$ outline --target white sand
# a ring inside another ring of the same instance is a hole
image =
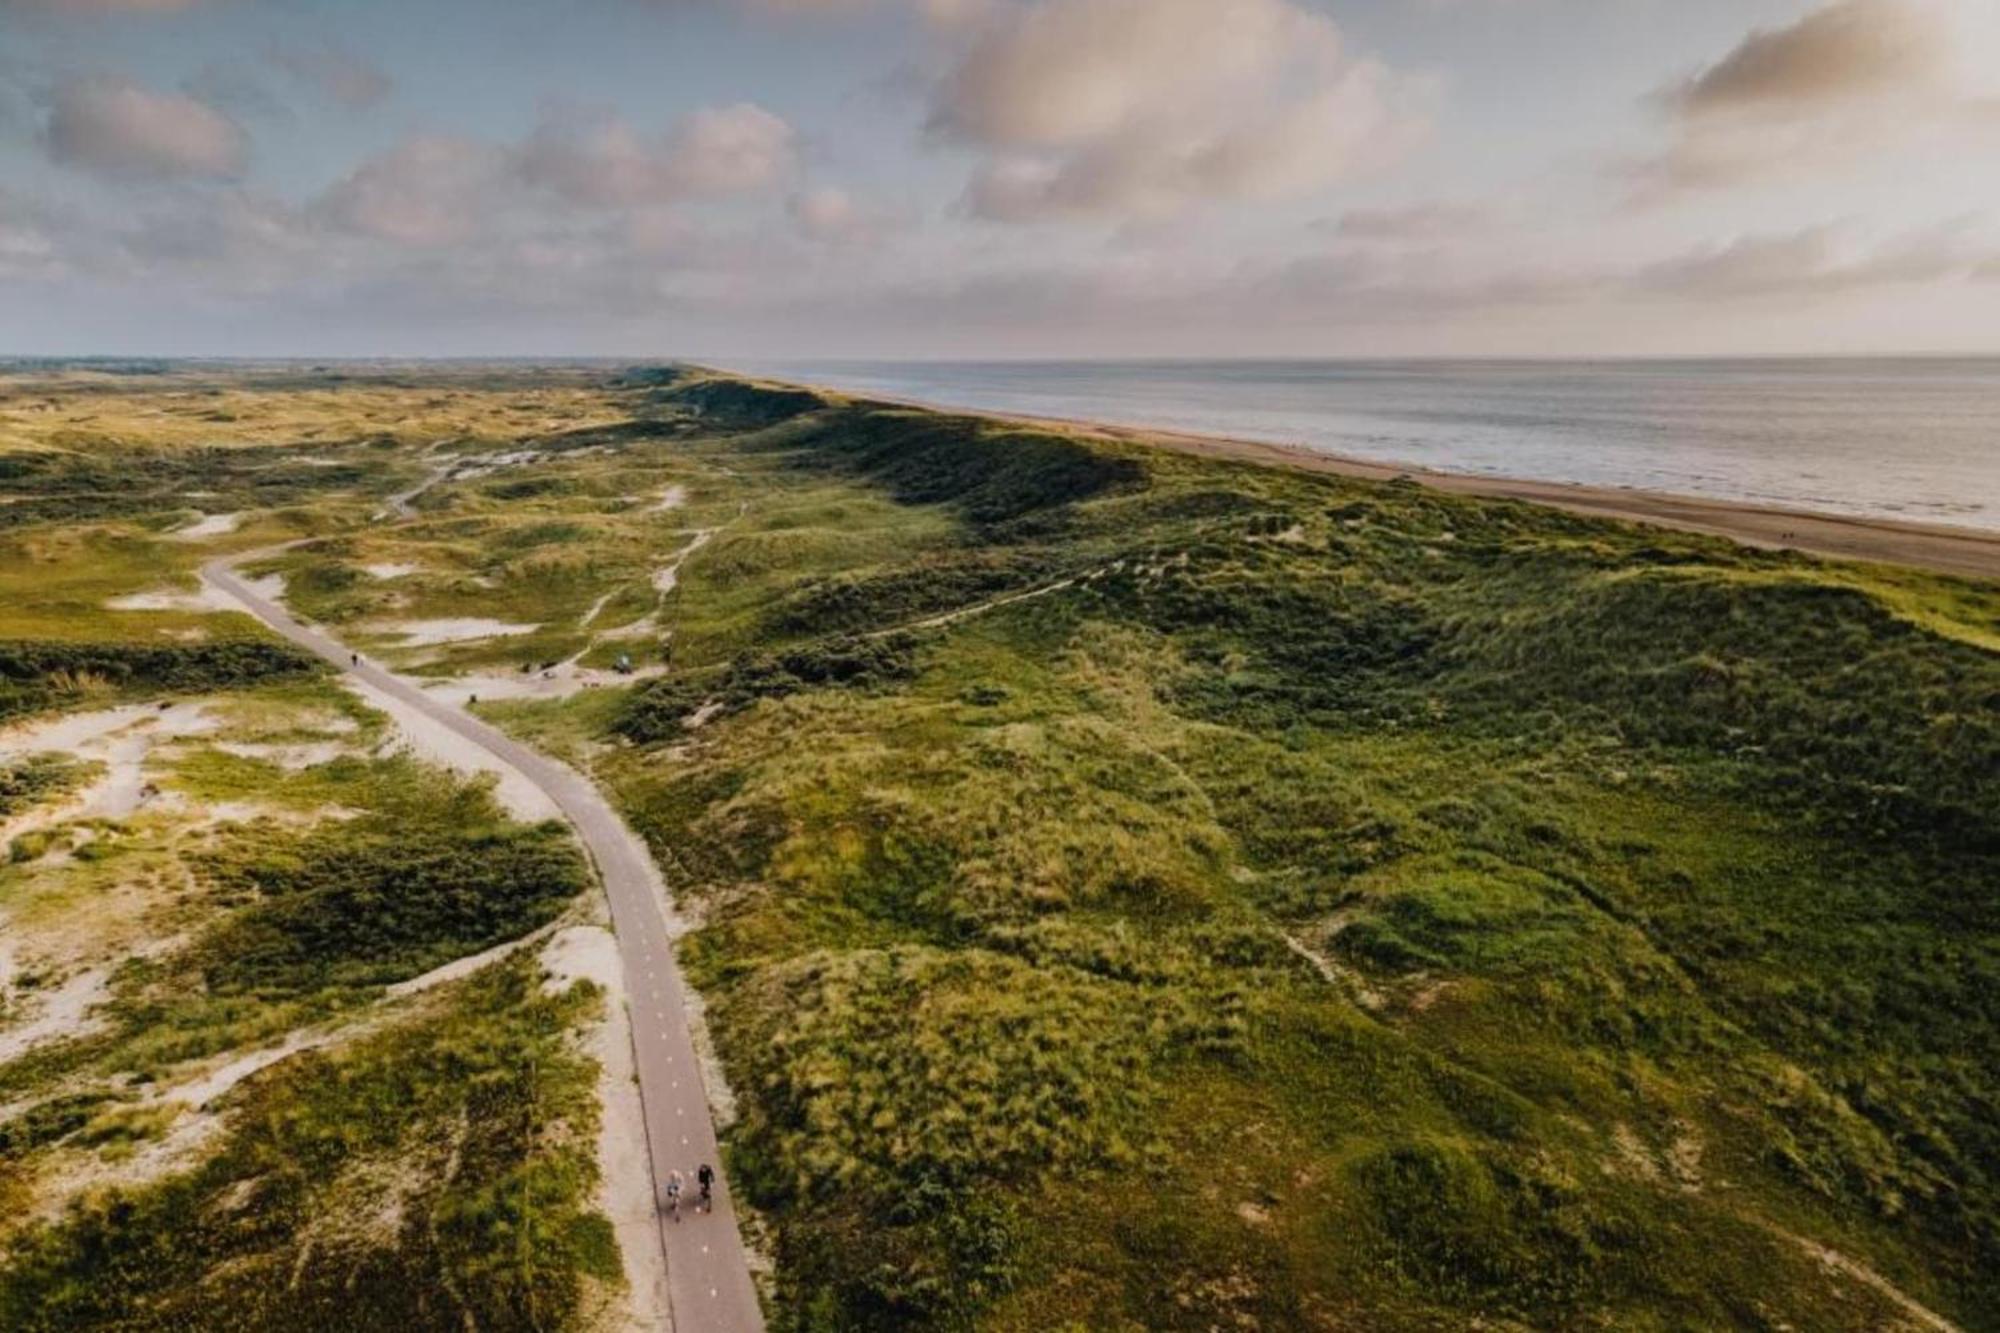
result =
[[[205,515],[195,522],[175,530],[171,535],[176,541],[200,541],[233,533],[240,527],[245,515],[239,512]]]
[[[364,570],[374,579],[388,581],[404,578],[422,572],[423,567],[416,564],[392,562],[380,562],[363,566]]]
[[[486,749],[461,736],[396,697],[386,694],[348,674],[340,682],[361,697],[369,706],[391,717],[409,746],[422,757],[465,775],[491,774],[498,780],[495,794],[502,807],[517,819],[532,823],[562,817],[552,798],[534,783]]]
[[[212,612],[236,610],[235,604],[204,584],[198,591],[164,589],[126,595],[109,599],[103,604],[110,610]]]
[[[460,958],[414,978],[386,987],[386,995],[398,999],[420,994],[471,975],[547,938],[557,930],[558,924],[552,923],[521,938],[504,942],[479,953]]]
[[[381,622],[363,627],[363,633],[400,637],[407,647],[430,646],[505,637],[515,637],[535,633],[542,627],[534,624],[516,624],[488,618],[460,617],[420,621]]]
[[[648,511],[654,513],[669,512],[684,505],[688,494],[683,486],[673,485],[662,493]]]
[[[586,690],[625,685],[663,675],[667,669],[656,664],[637,668],[625,674],[603,669],[583,667],[572,661],[561,663],[546,672],[519,672],[461,676],[437,682],[422,682],[426,693],[446,702],[461,706],[473,700],[488,701],[567,698]]]
[[[33,1015],[24,1022],[16,1022],[0,1032],[0,1065],[13,1060],[47,1039],[83,1035],[99,1025],[89,1019],[91,1011],[109,997],[108,968],[93,968],[76,972],[53,990],[14,990],[10,996],[10,1009],[17,1008]]]
[[[6,827],[7,837],[66,818],[122,819],[134,813],[145,801],[146,759],[156,744],[216,731],[221,721],[201,705],[176,704],[166,708],[133,705],[64,716],[0,733],[0,758],[13,758],[39,752],[56,752],[105,766],[97,779],[56,806],[31,813]]]

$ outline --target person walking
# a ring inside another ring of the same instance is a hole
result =
[[[714,1178],[714,1171],[710,1165],[703,1163],[697,1170],[696,1177],[699,1188],[698,1206],[704,1213],[712,1211],[712,1190]]]
[[[680,1207],[684,1184],[682,1173],[677,1168],[669,1171],[666,1181],[667,1206],[675,1223],[680,1221]]]

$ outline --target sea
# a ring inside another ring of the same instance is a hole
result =
[[[1142,426],[1295,445],[1334,454],[1419,468],[1679,494],[1814,511],[2000,531],[2000,358],[1633,360],[1629,361],[794,361],[733,364],[732,369],[941,406]]]

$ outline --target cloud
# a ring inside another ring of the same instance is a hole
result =
[[[793,193],[786,202],[787,214],[797,231],[810,240],[827,245],[858,246],[878,244],[893,230],[907,220],[857,200],[848,190],[830,186],[820,186]]]
[[[343,107],[359,110],[378,104],[393,91],[393,80],[376,66],[345,48],[332,43],[305,45],[275,43],[266,50],[269,62]]]
[[[328,189],[313,205],[314,215],[336,228],[380,240],[415,247],[440,247],[466,239],[478,229],[498,183],[504,156],[491,146],[462,136],[419,135],[368,161]]]
[[[1669,92],[1668,101],[1678,112],[1690,115],[1812,107],[1859,98],[1936,87],[1950,75],[1951,61],[1941,6],[1921,0],[1841,0],[1809,13],[1788,27],[1754,30],[1725,57]]]
[[[660,139],[650,139],[624,119],[560,116],[547,120],[511,153],[515,168],[522,180],[572,205],[595,208],[657,206],[678,200],[746,193],[774,186],[790,174],[796,159],[796,134],[784,120],[755,105],[742,104],[696,111]]]
[[[417,249],[456,244],[479,232],[546,237],[603,215],[627,216],[628,229],[654,236],[677,234],[675,207],[770,189],[789,179],[795,165],[795,133],[786,122],[758,106],[740,105],[696,111],[661,135],[648,136],[620,117],[554,113],[521,141],[497,143],[456,135],[423,134],[361,164],[320,196],[311,209],[325,226]]]
[[[13,280],[59,276],[66,268],[59,239],[62,230],[47,209],[16,193],[0,188],[0,278]]]
[[[929,122],[933,134],[984,153],[967,198],[974,214],[1010,222],[1060,217],[1127,219],[1172,215],[1205,202],[1277,198],[1308,193],[1400,156],[1420,134],[1419,90],[1375,60],[1348,56],[1338,29],[1327,17],[1287,0],[1035,0],[979,25],[953,68],[935,89]]]
[[[667,176],[680,187],[697,194],[722,194],[754,190],[770,185],[790,169],[795,156],[796,134],[784,120],[754,104],[740,103],[733,106],[698,110],[672,133],[668,147]]]
[[[1652,100],[1668,115],[1671,138],[1659,152],[1618,164],[1640,203],[1658,203],[1688,192],[1841,174],[1914,144],[1955,140],[1995,123],[1989,86],[2000,48],[1987,0],[1833,0],[1786,27],[1754,30],[1716,62],[1656,94]]]
[[[1351,240],[1390,243],[1401,242],[1431,242],[1455,238],[1505,224],[1493,209],[1478,205],[1443,202],[1432,202],[1396,208],[1352,210],[1315,226]]]
[[[1825,224],[1788,233],[1752,235],[1697,249],[1631,274],[1628,285],[1636,290],[1688,298],[1824,297],[1871,287],[1979,280],[2000,256],[2000,246],[1988,239],[1978,219],[1962,218],[1891,237],[1871,246],[1847,224]]]
[[[231,120],[205,103],[184,94],[155,92],[124,79],[108,77],[74,78],[59,85],[52,95],[44,139],[53,160],[106,176],[141,179],[197,178],[224,179],[239,176],[246,163],[249,145],[243,131]]]

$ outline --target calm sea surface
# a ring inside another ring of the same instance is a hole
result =
[[[738,369],[947,406],[1151,426],[1303,445],[1327,452],[1458,472],[1604,485],[2000,530],[2000,358],[1988,359],[1804,360],[1625,362],[827,362],[743,363]]]

